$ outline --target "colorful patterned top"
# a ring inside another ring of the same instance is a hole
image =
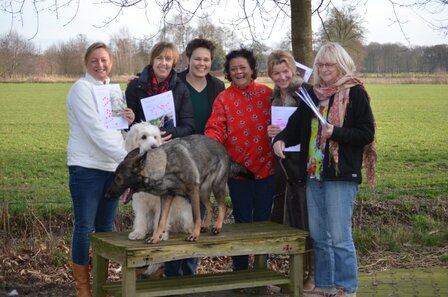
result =
[[[323,160],[325,154],[326,140],[321,135],[321,125],[317,117],[315,115],[311,121],[311,133],[309,145],[308,161],[307,166],[307,171],[310,177],[321,181],[321,176]],[[319,110],[323,117],[327,119],[328,111],[328,106],[319,106]]]
[[[206,125],[204,134],[222,143],[225,147],[232,161],[242,164],[252,172],[257,179],[265,178],[274,174],[273,159],[273,154],[267,132],[267,126],[270,124],[271,118],[270,110],[271,106],[270,98],[272,90],[268,86],[257,83],[253,81],[246,89],[239,89],[234,83],[224,91],[219,94],[213,105],[212,113]]]

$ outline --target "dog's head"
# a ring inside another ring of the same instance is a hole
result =
[[[162,144],[162,140],[161,133],[158,127],[151,124],[147,122],[143,122],[134,124],[126,135],[125,142],[125,149],[129,152],[139,147],[141,153],[142,153],[150,149],[156,148]]]
[[[123,195],[123,201],[125,204],[131,200],[133,193],[138,191],[141,186],[144,177],[140,174],[144,168],[146,159],[147,153],[140,154],[138,147],[130,152],[128,154],[122,162],[118,166],[116,170],[114,175],[114,179],[111,185],[106,193],[106,197],[113,199]]]

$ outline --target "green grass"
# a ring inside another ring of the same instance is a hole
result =
[[[361,199],[399,199],[406,196],[447,199],[448,185],[448,143],[447,122],[445,114],[448,110],[448,85],[367,85],[377,123],[377,142],[379,159],[377,171],[377,187],[369,190],[364,183],[359,194]],[[66,163],[66,145],[68,137],[68,127],[65,107],[66,95],[71,85],[63,83],[47,84],[0,84],[0,101],[2,113],[0,120],[0,198],[9,202],[10,210],[25,203],[46,204],[50,202],[70,204]]]
[[[372,105],[377,123],[377,140],[379,160],[377,173],[378,185],[374,191],[364,191],[363,197],[378,197],[382,199],[396,199],[402,196],[410,196],[426,198],[434,198],[438,197],[446,199],[448,187],[448,140],[446,112],[448,111],[448,85],[368,85],[367,88],[372,99]]]

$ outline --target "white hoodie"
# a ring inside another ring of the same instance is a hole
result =
[[[122,133],[117,130],[107,129],[101,121],[93,90],[93,86],[103,84],[103,82],[95,80],[92,76],[87,73],[84,77],[75,82],[71,88],[67,96],[67,112],[69,124],[69,137],[67,151],[68,155],[67,162],[69,166],[75,165],[90,168],[113,172],[119,163],[123,160],[127,153],[124,148],[124,141]],[[110,83],[108,78],[107,83]]]

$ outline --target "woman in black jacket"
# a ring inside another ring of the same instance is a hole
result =
[[[210,74],[211,67],[213,62],[215,46],[210,40],[199,38],[195,38],[188,43],[185,52],[188,59],[188,69],[179,73],[179,77],[185,82],[190,93],[190,97],[193,105],[193,109],[195,120],[195,134],[204,134],[205,125],[211,114],[213,103],[218,94],[224,90],[225,88],[224,82]]]
[[[163,134],[163,140],[167,141],[174,138],[187,136],[194,133],[194,118],[193,109],[188,89],[184,83],[178,76],[174,69],[179,57],[176,46],[172,42],[161,41],[153,46],[150,56],[150,64],[145,67],[139,76],[130,81],[126,89],[126,99],[128,107],[134,111],[135,115],[135,119],[134,123],[146,121],[141,102],[141,99],[166,92],[171,90],[173,93],[176,122],[176,127],[171,125],[164,127],[160,127]]]
[[[322,46],[316,55],[314,67],[315,75],[312,97],[314,104],[327,123],[322,123],[308,106],[299,109],[291,116],[285,129],[277,135],[273,144],[275,155],[285,159],[284,148],[293,145],[300,144],[302,148],[298,162],[301,169],[299,178],[306,179],[306,189],[310,234],[313,240],[315,279],[316,288],[303,296],[329,295],[334,296],[356,296],[357,284],[357,265],[356,252],[352,236],[352,219],[353,207],[361,177],[361,167],[364,158],[369,185],[374,183],[374,167],[376,160],[374,145],[375,125],[368,94],[359,80],[353,77],[355,66],[353,61],[346,51],[337,43],[329,43]]]
[[[287,224],[293,227],[308,231],[308,218],[306,202],[305,180],[299,179],[296,174],[300,167],[297,161],[300,157],[300,145],[285,152],[286,159],[276,158],[274,162],[275,170],[275,192],[273,200],[273,204],[271,220],[278,223]],[[303,82],[302,77],[297,74],[295,60],[290,52],[283,50],[275,50],[268,57],[267,63],[269,76],[274,83],[272,95],[272,108],[302,108],[305,104],[296,93],[300,86],[308,90],[313,87]],[[314,279],[312,265],[312,245],[309,237],[306,243],[305,269],[306,275],[304,286],[304,291],[311,291],[314,287]],[[267,128],[268,137],[273,138],[280,132],[285,119],[276,120],[275,117]]]

